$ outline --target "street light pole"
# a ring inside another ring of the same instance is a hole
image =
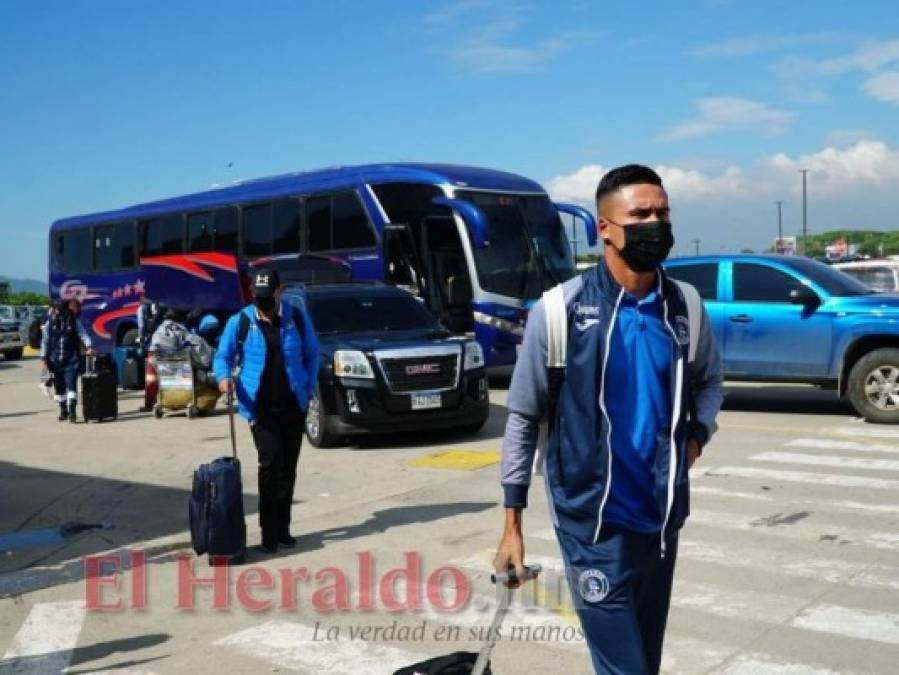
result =
[[[698,256],[699,254],[699,249],[700,241],[702,241],[698,238],[692,240],[692,242],[695,246],[695,255]]]
[[[783,201],[776,201],[778,217],[778,239],[782,240],[783,236],[782,229],[782,207]]]
[[[810,169],[801,169],[799,170],[802,175],[802,222],[803,244],[803,254],[807,255],[807,175]]]

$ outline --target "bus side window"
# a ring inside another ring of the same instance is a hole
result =
[[[273,206],[272,249],[273,254],[286,253],[300,253],[300,205],[299,200],[292,198],[276,201]]]
[[[247,259],[269,255],[271,251],[272,236],[271,232],[272,218],[271,203],[245,205],[242,210],[242,234],[243,254]]]
[[[183,219],[181,214],[171,214],[159,218],[155,218],[139,223],[140,256],[144,257],[165,255],[182,254],[184,249],[183,234]]]
[[[191,252],[205,252],[213,250],[213,239],[212,216],[211,212],[204,212],[191,214],[187,218],[188,240],[188,250]]]
[[[331,196],[320,196],[307,199],[306,204],[307,250],[311,252],[327,251],[331,249]]]
[[[92,250],[92,238],[90,226],[78,229],[68,230],[57,233],[54,245],[54,262],[59,269],[68,272],[85,272],[91,270]]]
[[[233,206],[219,209],[214,212],[214,239],[213,246],[216,251],[237,255],[239,250],[239,213],[238,208]]]
[[[116,270],[132,268],[135,263],[135,247],[134,224],[129,222],[110,225],[98,226],[94,227],[94,268],[99,271]]]
[[[373,248],[377,243],[364,208],[355,192],[344,192],[333,195],[333,246],[334,250]]]

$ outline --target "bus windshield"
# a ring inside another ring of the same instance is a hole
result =
[[[574,261],[563,226],[554,206],[546,195],[519,195],[470,191],[457,191],[456,196],[480,207],[488,218],[490,230],[490,244],[484,248],[475,248],[475,262],[481,287],[486,291],[520,299],[539,298],[543,291],[569,279],[575,275]]]

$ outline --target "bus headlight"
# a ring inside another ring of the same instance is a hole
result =
[[[337,350],[334,355],[334,369],[335,375],[342,377],[370,379],[374,379],[375,376],[370,363],[363,352],[352,350]]]
[[[464,366],[464,370],[470,370],[484,366],[484,356],[482,348],[480,344],[476,342],[465,342]]]

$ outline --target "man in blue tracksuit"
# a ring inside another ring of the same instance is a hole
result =
[[[220,340],[214,363],[214,373],[223,394],[236,390],[241,415],[249,421],[258,455],[259,511],[263,550],[273,554],[280,546],[291,547],[296,543],[290,532],[291,509],[307,405],[317,380],[318,366],[318,341],[311,323],[303,310],[281,299],[281,287],[277,272],[272,269],[261,269],[253,273],[254,302],[229,319]],[[232,377],[233,368],[240,364],[236,387]]]
[[[549,413],[550,432],[543,469],[552,516],[565,562],[570,590],[597,673],[641,675],[659,672],[679,533],[689,511],[688,471],[716,429],[715,420],[723,399],[721,360],[707,316],[701,309],[698,335],[691,335],[685,292],[659,268],[673,246],[668,199],[659,176],[649,167],[629,165],[607,172],[597,187],[598,231],[605,244],[604,261],[562,286],[568,325],[567,357],[563,380],[552,397],[547,359],[546,301],[538,302],[530,314],[507,400],[509,414],[503,445],[502,478],[507,518],[495,561],[496,569],[523,572],[522,510],[526,507],[539,421]],[[696,339],[695,358],[690,359],[690,343]]]
[[[58,421],[68,420],[74,424],[77,420],[77,383],[82,364],[82,348],[92,350],[92,341],[81,321],[81,303],[74,298],[57,305],[52,309],[42,330],[42,338],[40,354],[43,369],[52,373],[55,391],[55,399],[59,407]]]

